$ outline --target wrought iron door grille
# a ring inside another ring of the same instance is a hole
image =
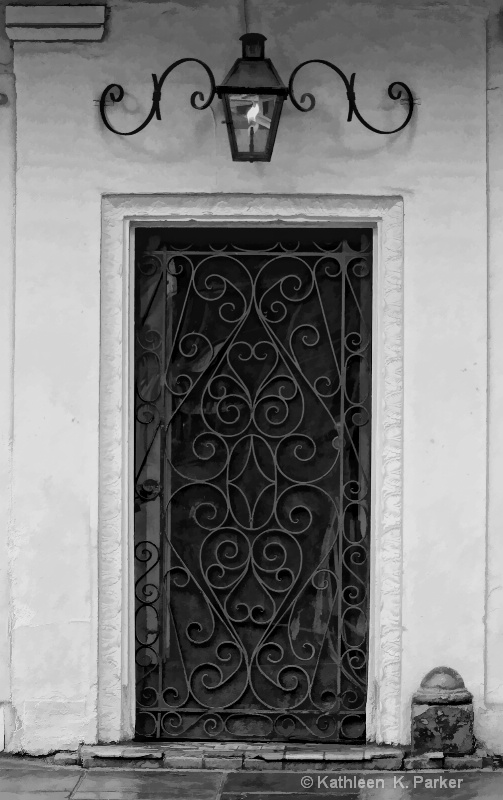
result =
[[[361,741],[365,738],[368,612],[370,465],[372,232],[368,230],[304,229],[144,229],[137,231],[135,286],[135,544],[137,739]]]

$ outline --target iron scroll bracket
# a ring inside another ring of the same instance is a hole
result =
[[[381,130],[367,122],[362,116],[356,104],[355,87],[356,72],[348,78],[335,64],[323,59],[313,59],[301,63],[293,71],[289,80],[287,95],[296,109],[302,112],[311,111],[315,106],[315,96],[310,93],[303,93],[299,101],[294,94],[293,84],[298,72],[307,65],[315,63],[327,66],[337,73],[344,84],[348,101],[348,123],[355,116],[361,124],[372,132],[385,135],[399,132],[407,126],[412,117],[414,106],[414,99],[410,88],[401,81],[392,82],[388,87],[387,93],[390,98],[408,106],[406,118],[399,126],[391,130]],[[210,89],[207,100],[201,91],[194,92],[191,96],[191,106],[197,110],[204,110],[210,106],[217,92],[214,76],[210,68],[202,61],[196,58],[183,58],[175,62],[164,71],[159,79],[154,72],[152,76],[153,85],[152,104],[149,114],[143,122],[132,131],[119,131],[112,126],[106,116],[107,99],[111,100],[113,104],[121,102],[125,94],[123,87],[115,83],[109,84],[102,93],[99,103],[100,114],[104,124],[110,132],[123,136],[131,136],[145,129],[153,118],[161,120],[160,104],[163,85],[166,79],[174,69],[184,63],[193,62],[201,65],[206,72],[210,83]]]
[[[289,97],[294,106],[300,111],[305,112],[311,111],[314,107],[316,102],[313,93],[303,93],[298,101],[293,90],[293,82],[299,70],[309,64],[318,63],[329,67],[337,73],[345,85],[348,102],[348,113],[347,122],[351,121],[354,115],[365,127],[375,133],[382,134],[391,134],[399,132],[407,126],[413,114],[414,100],[411,90],[405,83],[398,81],[391,83],[388,88],[388,96],[395,101],[402,101],[403,92],[405,95],[405,102],[408,106],[408,111],[404,122],[399,126],[391,130],[381,130],[368,123],[362,116],[357,107],[354,86],[357,73],[353,73],[349,79],[336,65],[326,60],[318,59],[313,59],[301,63],[294,69],[290,77],[288,88]]]
[[[183,58],[170,65],[162,74],[160,78],[152,72],[153,90],[151,110],[143,123],[133,130],[129,131],[120,131],[114,128],[108,120],[106,115],[107,97],[114,103],[122,102],[125,94],[123,87],[115,83],[109,84],[102,93],[99,105],[101,117],[106,127],[113,133],[124,136],[134,135],[146,128],[153,118],[161,120],[160,104],[163,85],[166,79],[174,69],[184,63],[193,62],[200,64],[206,72],[210,83],[210,90],[207,100],[201,91],[194,92],[191,96],[191,106],[197,110],[203,110],[211,104],[216,94],[216,86],[213,74],[209,67],[201,60],[194,58]]]

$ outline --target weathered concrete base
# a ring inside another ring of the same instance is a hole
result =
[[[484,758],[476,755],[469,755],[460,757],[446,756],[444,763],[445,769],[454,770],[480,769],[484,768]]]
[[[124,768],[205,769],[264,771],[276,770],[295,771],[328,771],[381,770],[402,769],[404,749],[387,746],[348,746],[328,745],[322,750],[319,745],[240,743],[210,743],[160,743],[149,745],[132,743],[128,745],[82,746],[80,750],[80,762],[84,768],[109,768],[113,766]]]
[[[212,769],[228,771],[341,771],[415,771],[437,769],[467,770],[497,767],[495,760],[481,751],[465,756],[450,756],[441,751],[433,751],[418,755],[409,755],[400,747],[370,745],[362,746],[327,745],[325,750],[320,750],[319,745],[236,743],[215,742],[161,743],[151,744],[132,743],[127,745],[81,746],[79,753],[79,763],[86,768],[106,768],[115,767],[125,769]]]
[[[473,754],[475,747],[475,742],[473,734],[473,707],[471,703],[452,705],[437,704],[433,705],[412,703],[412,735],[413,751],[418,754],[435,751],[440,751],[447,754],[458,755],[464,755]]]
[[[438,769],[442,769],[444,765],[444,756],[443,752],[429,752],[418,756],[412,756],[404,759],[404,769],[412,771],[421,770]]]
[[[80,753],[77,751],[61,751],[54,754],[52,758],[52,763],[58,766],[69,766],[76,765],[80,764]]]
[[[47,763],[58,766],[79,766],[85,769],[114,768],[120,770],[210,770],[230,772],[269,772],[284,771],[315,772],[406,771],[437,770],[490,770],[503,768],[502,756],[490,756],[478,749],[473,755],[459,756],[450,756],[440,752],[429,752],[419,755],[410,755],[403,748],[388,746],[363,746],[359,747],[327,745],[327,750],[322,751],[315,745],[296,745],[241,743],[193,743],[170,743],[81,746],[79,751],[60,751],[48,756],[32,757],[17,755],[0,755],[0,768],[14,765]]]

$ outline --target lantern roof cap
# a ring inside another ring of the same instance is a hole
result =
[[[265,50],[265,42],[267,39],[264,35],[257,33],[246,33],[239,38],[242,43],[242,58],[264,58]]]
[[[223,94],[236,93],[262,93],[287,96],[288,90],[281,79],[270,59],[264,57],[264,44],[266,37],[261,34],[249,33],[240,37],[243,48],[243,54],[241,58],[237,59],[220,85],[215,88],[219,97]]]

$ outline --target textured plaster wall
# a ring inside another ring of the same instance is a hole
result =
[[[503,548],[502,526],[503,512],[501,485],[503,473],[503,422],[501,411],[503,400],[503,362],[501,345],[503,333],[501,309],[503,300],[503,276],[502,265],[503,239],[503,150],[501,146],[503,131],[503,14],[501,10],[488,16],[488,183],[489,299],[489,390],[488,417],[489,427],[488,448],[489,464],[488,481],[487,598],[486,621],[487,638],[486,661],[486,705],[483,722],[488,744],[501,752],[503,717],[503,680],[501,666],[503,662]]]
[[[108,83],[118,81],[128,91],[124,109],[112,109],[117,126],[133,128],[147,115],[151,90],[150,74],[189,54],[207,61],[219,80],[239,53],[238,38],[244,31],[243,6],[231,0],[112,3],[107,38],[99,44],[15,44],[17,97],[16,332],[13,521],[11,539],[12,625],[12,714],[8,729],[8,748],[41,752],[96,740],[97,543],[100,202],[102,193],[248,192],[261,193],[326,193],[364,195],[402,195],[405,203],[405,378],[403,668],[402,672],[403,742],[408,738],[409,697],[427,670],[442,663],[458,669],[475,697],[480,738],[484,738],[484,604],[485,600],[487,232],[486,205],[486,36],[483,6],[471,3],[361,2],[249,0],[249,27],[267,35],[267,52],[285,80],[298,62],[312,57],[333,60],[348,73],[357,72],[357,99],[361,112],[377,125],[391,127],[405,111],[387,100],[385,89],[392,80],[405,80],[421,101],[411,126],[399,136],[379,137],[346,120],[345,96],[336,76],[319,66],[308,67],[299,79],[297,92],[314,91],[317,109],[304,115],[286,103],[271,164],[233,164],[218,102],[202,113],[190,109],[189,94],[206,86],[203,72],[187,64],[168,79],[163,95],[163,119],[133,138],[117,138],[103,128],[94,102]]]
[[[4,715],[9,713],[10,684],[9,595],[8,554],[7,548],[10,508],[12,420],[13,302],[14,259],[14,216],[15,194],[14,180],[15,166],[15,86],[13,72],[13,52],[10,43],[3,33],[3,9],[0,4],[0,93],[7,97],[7,103],[0,106],[0,284],[0,476],[0,714],[0,751],[4,745]]]

